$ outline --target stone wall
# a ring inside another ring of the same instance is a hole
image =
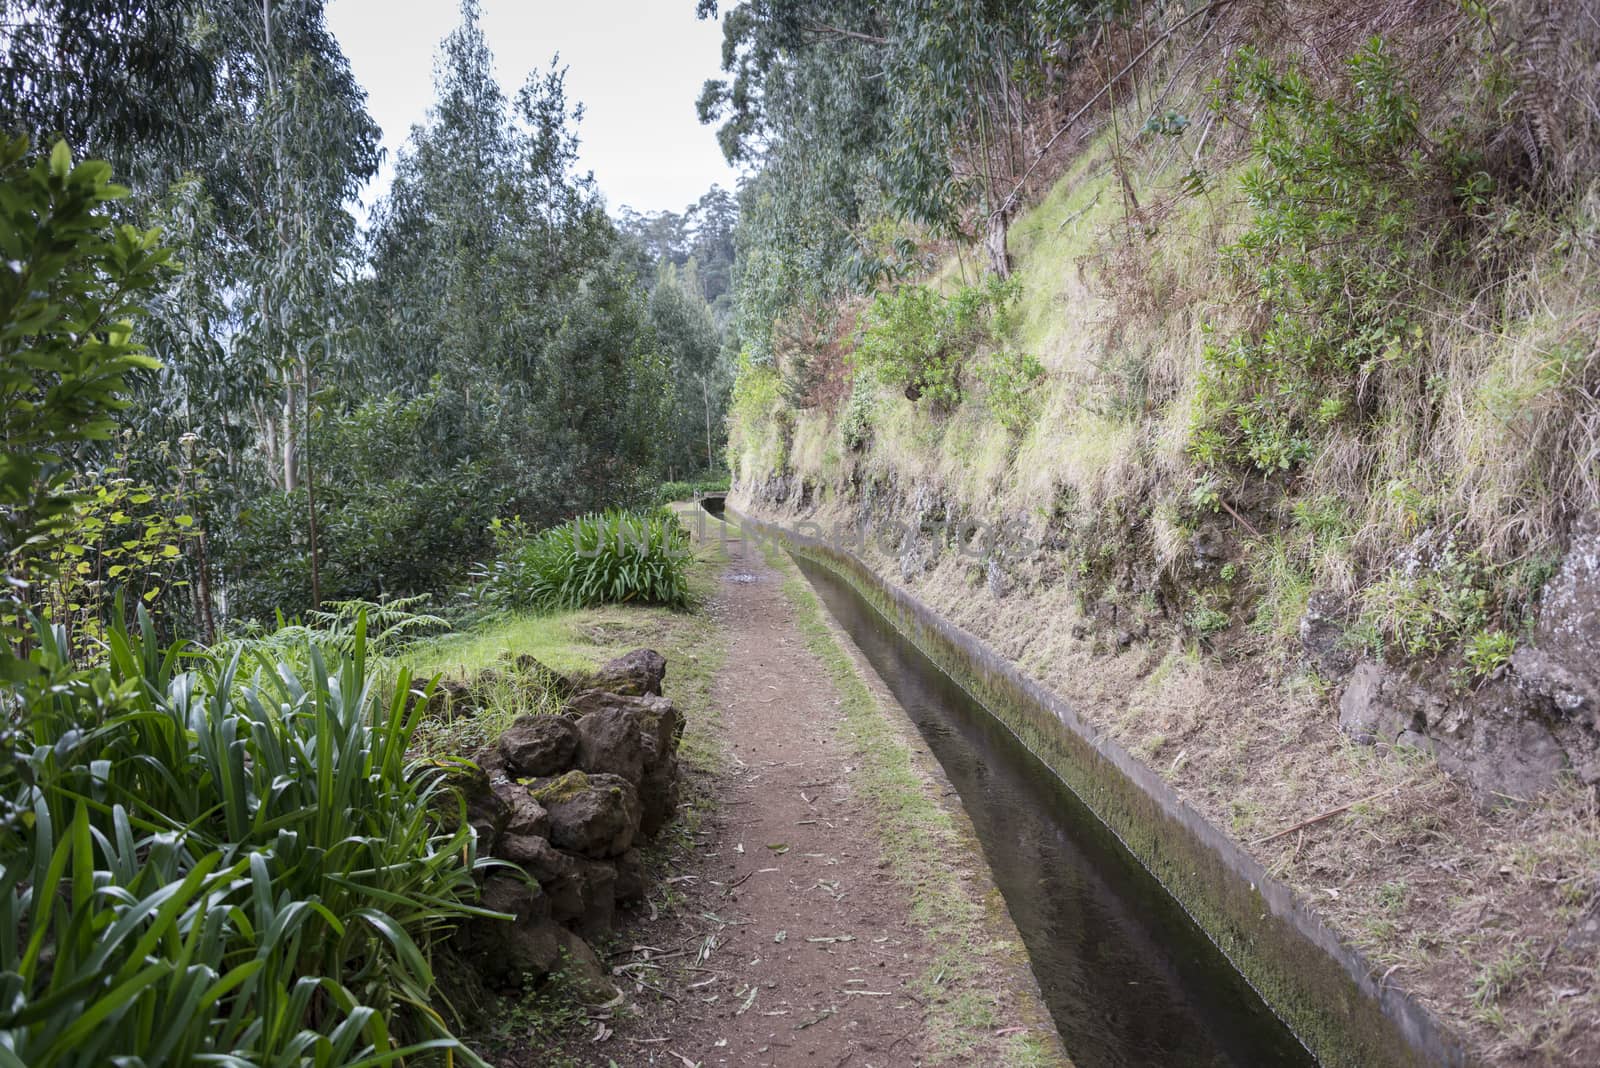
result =
[[[536,674],[565,700],[558,714],[522,715],[457,779],[467,818],[477,833],[479,854],[509,862],[488,872],[482,881],[482,907],[512,916],[513,920],[478,919],[461,926],[454,941],[489,986],[512,990],[546,975],[566,961],[577,976],[599,984],[604,974],[590,945],[611,931],[617,909],[643,900],[647,885],[639,845],[652,839],[673,818],[678,804],[680,715],[660,689],[667,663],[657,652],[641,648],[607,663],[591,676],[569,680],[522,657],[518,669]]]

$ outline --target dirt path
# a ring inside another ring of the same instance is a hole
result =
[[[493,1032],[491,1060],[502,1068],[781,1066],[884,1068],[938,1063],[1018,1066],[1066,1064],[1013,929],[954,793],[879,679],[829,621],[792,564],[733,540],[705,612],[721,646],[705,659],[722,667],[712,676],[675,676],[669,656],[665,695],[685,703],[701,752],[684,812],[653,852],[648,903],[620,925],[605,957],[610,1003],[588,1008],[558,989],[537,988],[524,1003],[507,1002]],[[680,673],[699,657],[678,646]],[[724,552],[704,541],[702,552],[719,559]]]
[[[927,949],[906,919],[910,903],[877,850],[870,811],[849,785],[850,754],[839,738],[839,702],[821,664],[798,635],[777,574],[757,558],[730,563],[713,611],[729,635],[726,665],[711,694],[723,716],[730,763],[711,816],[702,823],[697,847],[675,879],[686,899],[646,932],[661,951],[624,952],[623,969],[658,986],[656,1006],[641,1019],[618,1024],[618,1038],[631,1049],[605,1051],[619,1064],[785,1065],[913,1065],[923,1061],[922,1003],[909,987],[926,963]]]

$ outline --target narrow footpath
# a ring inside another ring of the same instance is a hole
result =
[[[844,727],[845,697],[797,624],[798,607],[784,591],[785,573],[735,541],[709,613],[726,635],[727,655],[711,694],[721,715],[726,759],[689,848],[674,861],[667,899],[622,934],[609,964],[631,1008],[591,1021],[593,1062],[600,1065],[856,1066],[1062,1063],[1015,936],[969,834],[938,861],[963,873],[959,891],[974,898],[970,938],[979,966],[946,967],[949,931],[929,924],[924,890],[943,894],[946,888],[908,885],[907,869],[884,844],[883,790],[866,797],[858,774],[864,755]],[[910,789],[948,806],[948,788],[912,742]],[[863,680],[876,700],[890,701],[874,676]],[[964,818],[935,805],[943,820],[964,826]]]

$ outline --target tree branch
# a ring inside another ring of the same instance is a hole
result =
[[[1169,39],[1174,33],[1193,20],[1228,5],[1233,0],[1212,0],[1214,1],[1190,13],[1165,31],[1130,60],[1126,66],[1108,81],[1068,119],[1040,150],[1034,161],[1012,189],[995,213],[1000,214],[1012,210],[1025,185],[1053,145],[1085,114],[1124,77],[1128,74],[1152,51]]]
[[[806,27],[807,31],[824,36],[834,36],[859,41],[877,46],[887,46],[890,42],[888,38],[876,36],[823,24],[817,24]]]

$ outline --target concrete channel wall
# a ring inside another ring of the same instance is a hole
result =
[[[976,636],[941,618],[912,594],[886,582],[854,554],[799,529],[786,528],[729,510],[750,542],[763,538],[824,565],[838,574],[1060,776],[1182,906],[1310,1050],[1329,1068],[1441,1065],[1454,1067],[1474,1064],[1453,1035],[1407,993],[1376,981],[1371,963],[1326,928],[1285,885],[1270,876],[1239,845],[1181,799],[1157,773],[1077,715],[1065,700],[1040,686]]]

